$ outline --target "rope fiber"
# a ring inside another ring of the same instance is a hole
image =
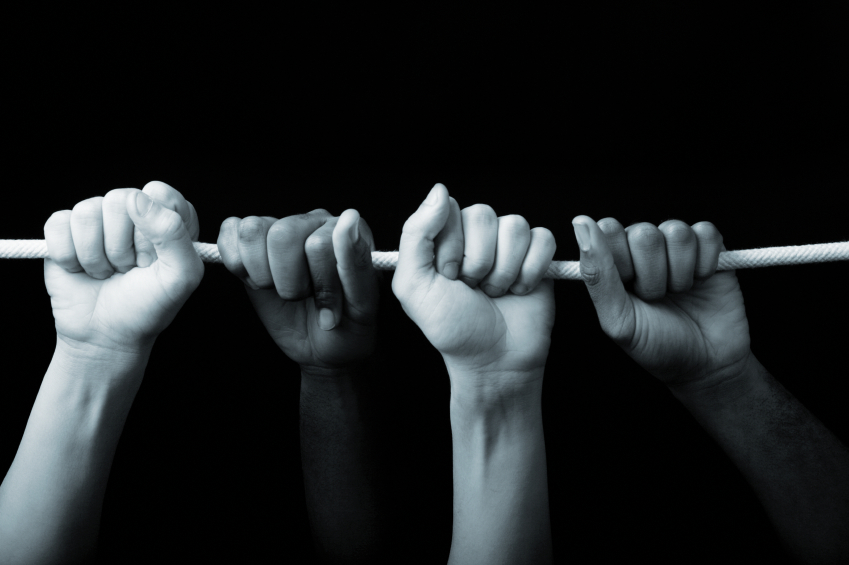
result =
[[[849,241],[795,246],[773,247],[720,252],[717,270],[728,270],[785,265],[792,265],[849,260]],[[49,257],[45,240],[23,239],[0,240],[0,259],[40,259]],[[544,278],[567,280],[581,280],[579,261],[552,261]],[[378,270],[394,270],[397,264],[398,251],[379,251],[372,253],[373,266]],[[216,244],[195,242],[194,246],[202,261],[210,263],[223,263]]]

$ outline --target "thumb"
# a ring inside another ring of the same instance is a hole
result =
[[[449,218],[450,204],[446,187],[440,183],[436,183],[433,188],[414,214],[410,216],[404,225],[399,246],[399,256],[394,279],[409,281],[415,278],[424,277],[428,280],[437,274],[434,267],[434,239],[445,226]]]
[[[135,190],[133,196],[127,199],[127,212],[138,230],[153,244],[157,259],[151,266],[159,279],[166,287],[179,289],[179,294],[188,294],[196,288],[202,278],[204,269],[203,264],[194,247],[188,232],[179,213],[167,208],[153,200],[140,190]]]
[[[635,331],[635,318],[633,301],[625,289],[604,234],[596,222],[590,217],[582,215],[574,218],[572,222],[580,250],[580,271],[596,310],[603,332],[620,345],[627,345]]]

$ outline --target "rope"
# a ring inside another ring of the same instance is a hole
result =
[[[720,252],[717,271],[784,265],[790,265],[849,260],[849,241],[795,246],[774,247]],[[0,240],[0,259],[39,259],[49,257],[45,240]],[[581,280],[579,261],[553,261],[545,273],[545,278],[576,280]],[[394,270],[397,264],[398,251],[372,253],[373,266],[378,270]],[[194,246],[202,260],[209,263],[223,263],[216,244],[194,242]]]

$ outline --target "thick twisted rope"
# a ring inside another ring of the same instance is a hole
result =
[[[720,253],[717,270],[729,270],[784,265],[790,265],[849,260],[849,241],[829,243],[726,251]],[[49,257],[45,240],[0,240],[0,259],[39,259]],[[558,279],[581,280],[579,261],[552,261],[545,274],[545,278]],[[373,266],[379,270],[394,270],[397,264],[398,251],[382,252],[372,252]],[[203,262],[216,263],[223,263],[216,244],[195,242],[194,246]]]

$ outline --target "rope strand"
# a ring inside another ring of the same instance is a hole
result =
[[[849,260],[849,241],[795,246],[773,247],[720,252],[717,271],[784,265],[790,265]],[[37,259],[48,258],[46,240],[18,239],[0,240],[0,259]],[[579,261],[553,261],[546,272],[545,278],[568,280],[581,280]],[[394,270],[397,264],[398,251],[381,252],[372,252],[373,266],[379,270]],[[202,261],[210,263],[223,263],[216,244],[195,242],[194,246]]]

